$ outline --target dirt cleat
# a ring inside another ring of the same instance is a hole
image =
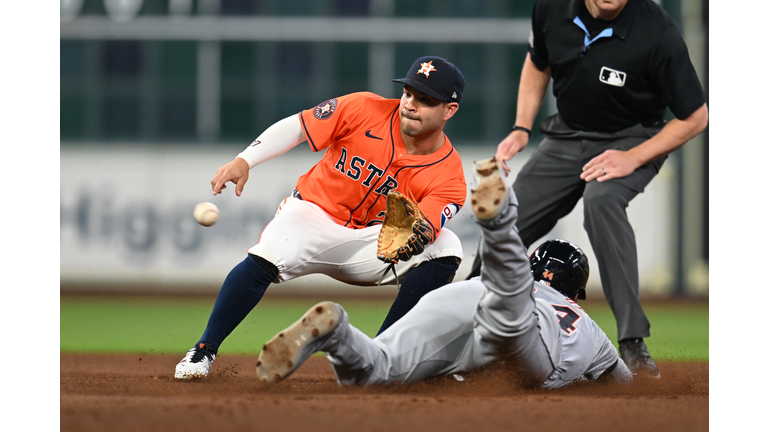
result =
[[[186,355],[177,365],[175,371],[175,378],[181,380],[186,380],[199,379],[207,377],[210,371],[212,364],[216,357],[217,353],[217,349],[204,343],[200,343],[189,350]]]
[[[619,349],[621,357],[624,361],[629,369],[635,376],[660,379],[660,372],[654,361],[651,357],[645,344],[641,337],[636,339],[630,339],[619,341]]]
[[[488,220],[492,219],[497,215],[507,193],[507,187],[502,178],[500,172],[500,167],[495,157],[492,158],[474,162],[473,173],[475,180],[475,187],[472,189],[470,197],[472,209],[477,218],[483,220]]]
[[[273,383],[280,382],[300,367],[303,362],[318,350],[329,334],[337,328],[342,318],[342,314],[339,308],[332,302],[326,301],[317,304],[307,311],[302,318],[275,336],[263,346],[256,365],[257,375],[262,382]]]

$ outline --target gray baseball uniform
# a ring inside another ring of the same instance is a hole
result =
[[[603,331],[577,304],[547,285],[533,280],[528,257],[515,225],[517,218],[517,201],[511,188],[506,199],[509,203],[505,211],[491,221],[477,220],[483,235],[481,240],[482,268],[480,277],[450,284],[425,295],[411,311],[373,340],[350,324],[346,312],[342,313],[342,321],[319,349],[327,354],[341,385],[363,385],[401,382],[414,383],[430,377],[472,370],[503,358],[522,368],[531,384],[550,389],[561,387],[581,378],[596,379],[608,370],[618,382],[631,382],[632,375]]]

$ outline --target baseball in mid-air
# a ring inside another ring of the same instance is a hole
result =
[[[193,211],[193,216],[197,222],[204,226],[210,226],[217,222],[219,215],[219,210],[217,206],[212,203],[208,202],[203,202],[196,205]]]

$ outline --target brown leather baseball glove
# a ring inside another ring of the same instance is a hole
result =
[[[411,257],[422,253],[426,245],[433,240],[434,235],[430,226],[415,202],[399,192],[394,191],[387,194],[386,210],[384,219],[378,239],[377,258],[387,263],[396,263],[401,260],[408,261]]]

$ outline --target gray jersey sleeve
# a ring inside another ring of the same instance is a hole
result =
[[[540,304],[546,302],[557,317],[560,329],[559,335],[562,342],[562,353],[555,370],[544,383],[544,388],[557,388],[568,384],[583,376],[589,379],[596,379],[615,364],[619,358],[616,349],[602,330],[579,305],[543,283],[536,283],[536,290],[535,295]]]

